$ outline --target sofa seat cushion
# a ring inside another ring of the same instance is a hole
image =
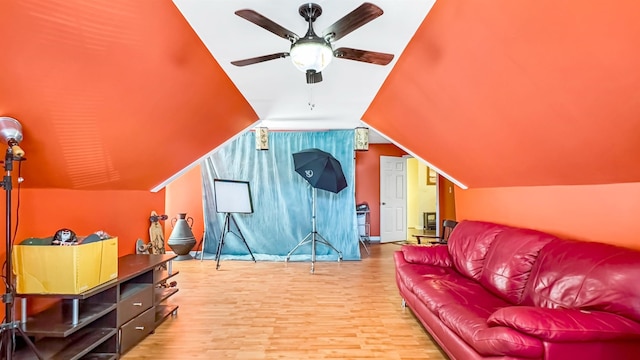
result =
[[[426,265],[422,265],[407,263],[402,264],[402,266],[398,266],[396,270],[398,279],[410,290],[413,291],[415,286],[422,283],[427,280],[432,279],[438,279],[447,275],[454,274],[455,272],[454,268]]]
[[[489,326],[507,326],[515,329],[523,333],[528,334],[547,341],[559,342],[582,341],[634,340],[640,340],[640,324],[636,322],[618,315],[604,312],[564,309],[553,309],[524,306],[514,306],[500,309],[489,317],[488,322]]]
[[[490,304],[448,304],[441,307],[439,313],[439,317],[445,325],[453,331],[480,354],[486,356],[507,356],[531,358],[539,358],[543,355],[544,347],[540,339],[518,332],[512,328],[501,326],[489,327],[487,319],[499,308]]]
[[[451,273],[423,279],[421,283],[417,284],[413,289],[414,294],[426,305],[429,310],[438,315],[441,306],[452,304],[457,304],[465,306],[475,305],[491,309],[495,309],[512,305],[497,297],[486,290],[480,284],[457,273]]]

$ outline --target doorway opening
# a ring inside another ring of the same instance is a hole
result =
[[[381,243],[388,242],[404,241],[417,243],[417,238],[413,235],[424,234],[438,236],[441,230],[439,225],[445,219],[455,220],[455,203],[452,183],[443,177],[439,175],[420,160],[410,156],[399,157],[387,156],[380,156],[380,239]]]
[[[413,235],[422,234],[436,235],[438,227],[438,177],[435,171],[430,168],[416,158],[411,157],[407,159],[407,222],[406,226],[407,230],[407,240],[410,242],[417,242]]]

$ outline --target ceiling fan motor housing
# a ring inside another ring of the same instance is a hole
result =
[[[299,13],[305,20],[309,22],[309,21],[314,22],[322,13],[322,9],[318,4],[312,3],[307,3],[309,4],[304,4],[299,7]]]

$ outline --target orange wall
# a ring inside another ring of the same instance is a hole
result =
[[[438,178],[438,190],[439,204],[440,224],[441,224],[444,219],[456,220],[455,199],[455,194],[461,190],[461,189],[444,177],[439,175]]]
[[[534,1],[492,0],[488,1],[445,0],[437,1],[399,58],[362,118],[369,125],[470,188],[524,186],[627,183],[640,181],[638,128],[640,117],[638,102],[640,49],[632,39],[640,37],[640,1]]]
[[[203,203],[201,168],[199,164],[169,184],[166,188],[166,213],[169,217],[169,220],[165,221],[165,246],[172,232],[171,220],[178,217],[178,213],[187,213],[187,217],[193,218],[192,232],[197,242],[196,247],[202,238],[204,231]],[[170,250],[168,246],[165,247]]]
[[[119,238],[119,257],[135,252],[135,241],[140,238],[148,242],[149,215],[151,210],[164,211],[164,191],[157,193],[146,191],[93,191],[50,189],[21,189],[19,199],[17,188],[12,191],[12,233],[13,235],[17,219],[19,224],[14,243],[19,243],[27,237],[52,237],[59,228],[69,228],[82,237],[101,230]],[[2,229],[0,253],[0,262],[6,259],[5,241],[5,215],[3,210],[0,225]],[[40,311],[49,305],[52,301],[31,301],[30,311]],[[19,216],[15,216],[19,200]],[[0,314],[4,314],[4,308],[1,308]]]
[[[22,189],[20,196],[19,227],[15,238],[17,243],[28,237],[44,237],[53,236],[59,228],[68,228],[74,231],[78,236],[84,236],[102,230],[119,238],[119,256],[135,252],[135,241],[140,238],[148,242],[149,215],[151,210],[164,211],[164,192],[154,193],[146,191],[94,191],[51,189]],[[12,202],[15,208],[18,202],[18,194],[15,188],[12,193]],[[12,219],[15,227],[16,216],[14,211]],[[1,222],[4,230],[5,219],[3,215]],[[4,255],[4,246],[1,251]]]
[[[566,186],[488,188],[463,190],[455,189],[457,219],[469,219],[489,221],[510,225],[530,228],[552,233],[561,237],[589,241],[595,241],[614,244],[640,250],[640,183],[629,183],[625,184]]]
[[[371,144],[368,151],[356,151],[356,165],[355,170],[356,186],[355,190],[356,204],[367,202],[370,208],[370,228],[371,236],[380,236],[380,205],[380,156],[396,156],[400,157],[408,154],[393,144]]]

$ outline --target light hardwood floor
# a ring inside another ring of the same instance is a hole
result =
[[[180,306],[177,317],[169,318],[152,334],[126,354],[122,359],[409,359],[446,359],[410,311],[401,307],[401,300],[395,282],[393,252],[401,247],[396,244],[374,244],[370,245],[370,257],[363,251],[362,261],[316,262],[315,273],[310,275],[310,262],[273,262],[223,261],[219,270],[215,271],[215,262],[210,260],[174,261],[174,268],[181,272],[175,277],[180,291],[170,299]]]

